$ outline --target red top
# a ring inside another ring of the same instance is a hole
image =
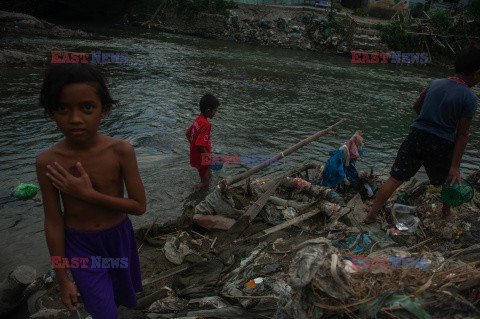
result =
[[[197,167],[201,166],[202,160],[201,154],[196,145],[204,146],[206,152],[209,156],[211,152],[211,140],[210,136],[211,132],[211,125],[205,117],[199,115],[195,120],[191,127],[187,130],[190,140],[190,163],[192,167]]]

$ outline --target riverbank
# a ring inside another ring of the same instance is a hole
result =
[[[165,32],[185,34],[279,48],[325,52],[349,55],[351,50],[359,50],[371,52],[387,52],[388,48],[380,42],[379,33],[376,28],[377,24],[385,24],[389,21],[382,19],[354,16],[352,10],[344,9],[340,12],[335,10],[329,15],[329,9],[306,6],[252,5],[239,3],[236,8],[229,10],[229,17],[217,14],[198,13],[194,16],[180,15],[176,13],[174,9],[165,8],[156,16],[144,14],[133,14],[129,22],[135,25],[155,29]]]
[[[124,17],[123,24],[174,34],[181,34],[268,47],[326,53],[341,55],[353,59],[351,52],[380,53],[391,59],[389,46],[382,42],[382,35],[379,26],[389,25],[393,21],[369,17],[354,15],[351,9],[335,10],[331,12],[330,9],[302,6],[260,5],[237,4],[236,8],[229,10],[228,18],[224,15],[199,12],[195,14],[180,14],[173,8],[164,8],[153,14],[144,8],[140,13],[133,10],[131,14]],[[0,11],[0,30],[7,33],[34,36],[46,36],[54,38],[93,38],[97,36],[78,30],[71,30],[36,18],[25,14]],[[18,43],[13,46],[0,48],[0,64],[34,64],[49,63],[52,58],[40,55],[36,52],[26,50]],[[429,64],[451,69],[449,57],[433,58],[428,50]],[[424,62],[416,65],[425,65]],[[424,48],[423,44],[418,49]]]
[[[80,30],[72,30],[46,21],[40,20],[30,15],[13,12],[0,11],[0,33],[16,37],[21,40],[21,36],[29,36],[55,38],[63,39],[68,38],[75,38],[79,39],[83,38],[92,37],[93,35]],[[38,52],[34,47],[26,48],[21,41],[18,41],[9,45],[2,44],[0,48],[0,64],[26,65],[39,64],[47,64],[51,63],[51,56],[46,56]]]
[[[387,23],[385,20],[361,17],[353,17],[346,8],[341,12],[334,11],[332,20],[328,18],[328,10],[320,8],[295,6],[265,6],[238,4],[237,8],[230,10],[230,15],[227,19],[223,15],[202,13],[192,16],[179,15],[172,9],[163,9],[151,22],[149,14],[132,14],[124,23],[164,32],[189,35],[222,40],[239,42],[277,48],[335,53],[349,56],[351,50],[359,50],[369,52],[388,52],[387,47],[380,43],[379,33],[376,29],[377,24]],[[21,35],[45,36],[55,38],[87,38],[95,36],[80,30],[71,30],[36,18],[26,14],[0,11],[0,30],[5,33]],[[41,56],[36,52],[27,52],[20,46],[0,48],[0,63],[23,64],[31,64],[50,63],[50,57]]]

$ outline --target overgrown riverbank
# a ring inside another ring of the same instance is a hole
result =
[[[338,7],[334,10],[310,7],[234,4],[230,2],[218,1],[219,9],[193,4],[180,11],[179,2],[174,1],[154,8],[152,3],[150,7],[138,5],[132,9],[132,23],[146,27],[168,32],[188,34],[212,38],[257,44],[265,46],[314,51],[328,51],[349,55],[351,51],[376,52],[400,51],[405,52],[428,52],[430,62],[440,65],[450,65],[461,48],[480,43],[480,0],[474,0],[470,8],[455,15],[439,10],[424,12],[417,7],[411,11],[400,12],[390,19],[381,19],[365,16],[361,10],[354,11]],[[359,44],[359,39],[364,40],[368,43]],[[360,29],[368,29],[365,33]]]
[[[133,10],[130,22],[134,24],[167,32],[186,34],[239,42],[244,42],[266,46],[293,49],[319,51],[332,51],[340,53],[348,53],[348,38],[351,34],[348,19],[345,13],[340,14],[334,13],[329,14],[327,10],[310,7],[265,6],[238,4],[233,8],[229,7],[228,11],[222,14],[211,11],[179,10],[174,7],[161,7],[149,10],[144,7]]]

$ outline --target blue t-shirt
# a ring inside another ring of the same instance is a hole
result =
[[[437,79],[430,83],[422,93],[424,100],[420,114],[411,126],[434,134],[442,138],[455,142],[456,128],[461,117],[474,118],[478,102],[478,98],[466,84],[454,78]]]

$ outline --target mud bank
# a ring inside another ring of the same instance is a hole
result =
[[[230,10],[230,16],[227,18],[221,15],[200,13],[194,16],[177,15],[173,9],[162,10],[153,20],[144,16],[134,16],[130,23],[136,25],[155,29],[166,32],[185,34],[217,39],[248,43],[265,46],[300,50],[323,51],[330,51],[348,55],[353,38],[353,25],[350,16],[344,12],[334,13],[336,19],[328,21],[328,10],[312,7],[298,7],[266,6],[239,4],[237,8]]]
[[[84,38],[92,35],[80,30],[72,30],[41,20],[29,15],[21,13],[0,11],[0,33],[12,36],[20,37],[25,35],[55,38]],[[45,64],[50,63],[50,59],[36,52],[28,52],[23,49],[20,42],[16,47],[7,47],[3,44],[0,48],[0,64],[16,64],[20,65],[41,64]]]

